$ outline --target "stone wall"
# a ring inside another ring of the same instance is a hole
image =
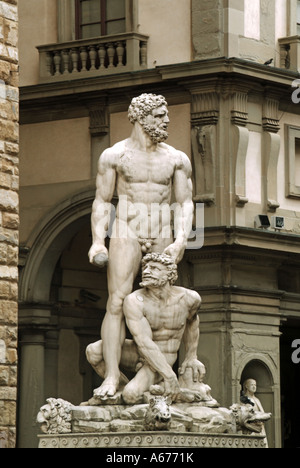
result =
[[[18,13],[17,0],[0,0],[0,448],[14,448],[16,441],[16,404],[17,382],[17,323],[18,309],[17,305],[18,295],[18,236],[19,216],[18,211],[19,207],[18,196],[18,140],[19,136],[18,123],[18,51],[17,47],[18,35]]]

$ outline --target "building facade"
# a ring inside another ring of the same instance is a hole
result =
[[[18,175],[18,144],[19,140],[18,115],[18,21],[17,4],[16,0],[0,1],[0,448],[14,448],[16,441],[16,410],[17,388],[17,339],[18,333],[17,329],[18,309],[18,243],[19,209],[18,188],[19,184]]]
[[[257,380],[259,397],[266,411],[273,413],[273,419],[266,425],[270,447],[295,446],[299,433],[296,394],[299,383],[299,368],[291,359],[293,341],[300,338],[300,112],[299,73],[300,69],[299,2],[295,0],[66,0],[19,0],[20,56],[20,195],[19,368],[18,447],[37,446],[36,414],[48,397],[60,397],[77,404],[89,398],[96,384],[94,375],[85,358],[85,346],[98,338],[107,298],[106,273],[88,264],[87,253],[91,243],[90,221],[98,158],[102,151],[130,134],[131,126],[127,118],[127,109],[132,98],[144,92],[163,94],[169,103],[170,133],[168,143],[188,154],[192,162],[195,206],[204,206],[204,246],[191,243],[180,266],[180,285],[198,290],[202,297],[199,358],[207,367],[207,381],[222,407],[239,401],[242,381],[250,377]]]

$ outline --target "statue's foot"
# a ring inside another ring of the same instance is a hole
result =
[[[116,393],[118,389],[119,383],[119,378],[109,377],[107,377],[99,388],[94,390],[94,397],[98,398],[103,399],[103,400],[114,396]]]

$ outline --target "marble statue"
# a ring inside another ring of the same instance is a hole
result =
[[[37,420],[46,436],[40,438],[40,447],[105,447],[128,446],[151,447],[205,446],[244,447],[246,442],[249,447],[267,446],[263,423],[272,416],[264,412],[260,402],[255,396],[256,382],[251,379],[245,382],[242,401],[229,409],[221,407],[211,396],[211,389],[204,381],[206,370],[197,355],[200,333],[198,316],[201,300],[198,292],[175,285],[178,277],[177,266],[183,257],[192,227],[194,208],[192,197],[191,162],[185,154],[166,144],[169,120],[167,104],[163,96],[144,94],[132,100],[129,110],[129,119],[133,126],[131,136],[103,152],[99,159],[96,194],[92,211],[92,229],[93,243],[89,252],[90,262],[99,267],[107,266],[108,282],[108,299],[106,313],[103,321],[100,340],[89,345],[86,350],[87,359],[103,382],[89,401],[76,406],[63,400],[50,398],[40,411]],[[173,369],[182,345],[185,351],[184,358],[177,375]],[[142,281],[138,290],[133,291],[133,284],[142,266]],[[118,197],[117,209],[111,202],[116,193]],[[126,340],[126,325],[133,338]],[[106,246],[106,237],[110,237],[109,252]]]
[[[243,384],[243,390],[241,398],[241,402],[245,404],[250,404],[254,409],[256,411],[264,412],[264,410],[260,401],[255,395],[255,394],[257,390],[257,384],[255,380],[253,379],[247,379]]]
[[[192,223],[194,208],[192,199],[191,164],[188,156],[165,143],[168,136],[168,128],[169,120],[167,103],[162,95],[144,94],[133,99],[129,108],[129,119],[133,126],[131,136],[103,152],[99,159],[96,196],[93,204],[92,215],[92,227],[93,243],[89,252],[90,261],[100,267],[108,266],[108,291],[109,295],[106,313],[102,326],[102,352],[105,365],[105,377],[102,386],[95,392],[99,398],[106,398],[115,395],[119,386],[121,375],[119,366],[125,341],[125,323],[123,311],[123,300],[132,292],[133,284],[139,270],[143,254],[150,253],[163,253],[172,257],[177,264],[182,259],[192,227]],[[119,200],[110,238],[109,253],[105,245],[105,241],[110,223],[110,215],[113,211],[112,200],[116,190]],[[176,204],[174,219],[175,242],[172,233],[170,215],[160,215],[159,211],[164,214],[164,209],[170,205],[173,192]],[[171,393],[177,392],[174,376],[167,382],[171,387]]]
[[[133,405],[143,402],[144,392],[150,392],[157,395],[170,396],[171,401],[206,401],[213,406],[216,402],[212,398],[209,393],[210,388],[202,382],[206,367],[197,359],[197,353],[199,338],[199,320],[198,313],[201,302],[201,298],[197,292],[173,285],[177,278],[177,266],[173,258],[165,254],[152,253],[145,256],[142,262],[142,288],[132,293],[125,298],[123,308],[127,326],[134,340],[126,340],[121,352],[121,365],[128,369],[137,370],[135,377],[126,385],[122,392],[123,401],[127,404]],[[88,346],[86,354],[88,360],[102,378],[105,374],[105,360],[103,354],[103,343],[101,340]],[[182,340],[185,347],[185,358],[179,371],[186,388],[181,388],[177,376],[172,368],[177,359]]]
[[[243,384],[243,389],[241,397],[241,401],[245,406],[251,405],[253,411],[257,414],[264,414],[270,416],[266,420],[270,419],[271,415],[270,413],[265,413],[262,405],[259,399],[255,395],[257,388],[257,384],[256,380],[252,379],[247,379]],[[262,419],[258,426],[258,430],[255,432],[259,432],[262,434],[266,435],[264,425]],[[267,439],[266,442],[267,445]]]

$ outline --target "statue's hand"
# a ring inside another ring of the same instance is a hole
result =
[[[101,245],[102,246],[95,246],[93,245],[90,250],[89,254],[90,262],[96,266],[100,268],[104,268],[108,263],[108,251],[105,246]]]
[[[179,370],[179,375],[183,375],[186,371],[188,367],[192,369],[193,377],[193,381],[196,382],[202,382],[204,375],[205,377],[206,371],[205,367],[199,360],[195,359],[187,359],[189,360],[185,360]]]
[[[180,388],[178,380],[176,375],[175,372],[173,377],[168,379],[164,379],[164,385],[165,389],[164,394],[165,396],[169,396],[171,397],[173,401],[175,401],[180,392]]]
[[[177,243],[175,242],[167,247],[164,251],[163,253],[166,255],[168,255],[173,258],[176,264],[178,264],[182,259],[185,251],[186,245],[184,244],[183,246],[181,243]]]

